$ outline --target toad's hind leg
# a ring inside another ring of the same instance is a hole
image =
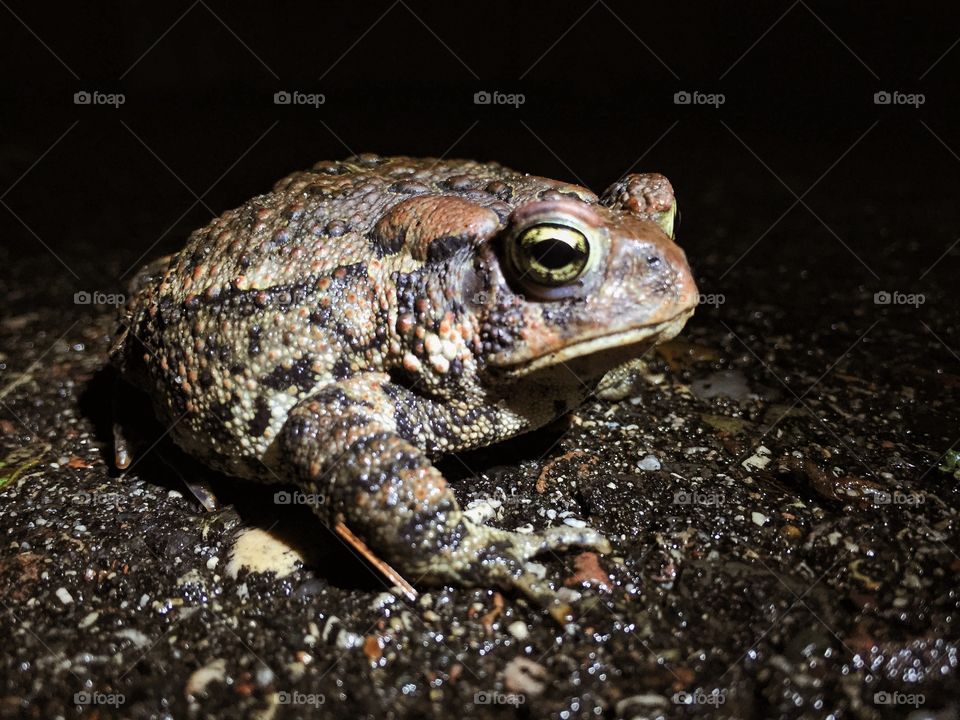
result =
[[[281,446],[301,488],[326,500],[315,509],[329,523],[342,522],[411,582],[448,582],[471,586],[492,586],[519,591],[546,606],[558,605],[551,587],[527,568],[526,560],[540,553],[579,545],[609,553],[609,543],[596,531],[561,526],[536,534],[520,534],[476,524],[465,518],[443,476],[431,463],[423,449],[398,429],[397,417],[428,418],[432,412],[449,413],[446,406],[390,383],[387,374],[370,373],[334,383],[299,404],[290,414],[281,434]],[[416,423],[415,432],[420,442],[432,432],[429,423]],[[402,422],[406,434],[411,432],[409,421]],[[444,426],[454,418],[444,417]]]

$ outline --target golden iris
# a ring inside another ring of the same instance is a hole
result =
[[[523,280],[530,280],[546,286],[560,286],[578,279],[587,267],[590,254],[590,245],[586,236],[578,230],[563,225],[551,224],[542,224],[528,228],[520,233],[512,244],[512,256],[514,264]]]

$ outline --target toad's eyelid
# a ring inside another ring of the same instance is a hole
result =
[[[586,243],[586,238],[584,234],[578,230],[560,225],[549,224],[533,226],[521,234],[521,241],[525,244],[550,240],[557,241],[561,241],[573,247],[577,247]]]

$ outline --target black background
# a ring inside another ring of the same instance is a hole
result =
[[[960,62],[960,11],[945,4],[870,3],[538,3],[226,3],[213,0],[152,5],[128,3],[65,6],[11,1],[0,8],[3,107],[0,183],[3,254],[57,264],[66,289],[120,290],[132,265],[181,246],[188,231],[261,191],[290,171],[358,152],[494,159],[532,173],[582,182],[599,192],[628,169],[661,171],[673,180],[683,213],[680,234],[704,291],[790,304],[797,297],[778,297],[775,283],[751,286],[759,274],[813,273],[807,305],[843,284],[868,297],[877,290],[928,291],[955,272],[955,255],[942,256],[956,239],[956,201],[960,168],[955,79]],[[125,94],[121,108],[74,104],[74,93],[82,90]],[[724,94],[722,107],[676,105],[673,94],[681,90]],[[924,94],[922,107],[875,105],[873,96],[882,90]],[[321,107],[274,105],[275,91],[324,93]],[[524,94],[522,107],[474,105],[479,90]],[[26,303],[38,289],[26,282],[19,291]]]

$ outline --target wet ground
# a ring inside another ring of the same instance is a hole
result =
[[[275,489],[213,476],[181,455],[146,413],[131,409],[148,450],[123,474],[110,468],[110,371],[104,368],[113,320],[112,307],[70,303],[78,283],[44,252],[4,251],[0,288],[6,312],[0,325],[0,516],[4,654],[0,660],[0,715],[14,717],[382,717],[525,717],[588,718],[721,717],[955,718],[958,712],[960,456],[955,453],[960,385],[952,255],[920,282],[913,280],[948,247],[924,241],[923,224],[936,215],[945,227],[956,226],[947,198],[903,184],[892,189],[903,199],[895,210],[864,198],[856,184],[835,184],[829,197],[844,208],[827,229],[800,208],[726,275],[733,262],[789,203],[762,181],[738,190],[738,207],[718,179],[687,190],[683,233],[706,302],[679,339],[645,357],[646,369],[552,427],[500,446],[442,461],[464,505],[489,522],[509,528],[587,522],[613,540],[613,555],[545,556],[544,569],[575,608],[576,620],[565,627],[522,599],[483,589],[424,588],[414,603],[400,596],[301,507],[273,503]],[[233,546],[255,527],[302,551],[277,550],[276,574],[228,567]],[[137,256],[133,249],[105,259],[94,240],[69,249],[68,262],[84,278],[95,270],[116,276]],[[184,482],[208,478],[223,505],[205,512]],[[833,232],[855,248],[883,280],[871,280]],[[746,155],[735,170],[745,178],[766,173]],[[883,302],[882,292],[924,293],[923,300]],[[784,241],[791,237],[817,238],[816,253],[808,243]]]

